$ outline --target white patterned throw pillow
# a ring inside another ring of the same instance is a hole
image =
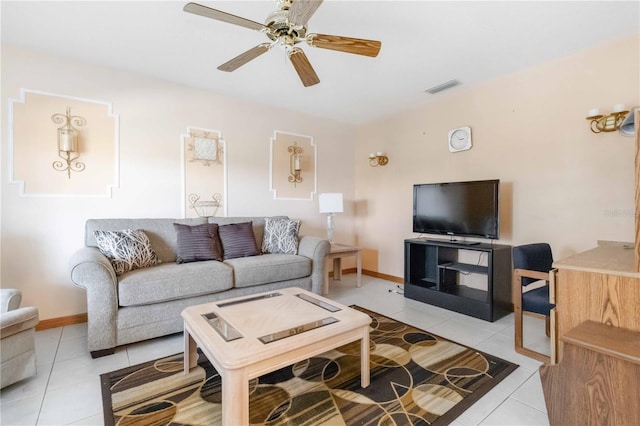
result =
[[[298,246],[298,233],[300,225],[300,220],[292,220],[285,218],[265,218],[265,225],[262,249],[262,253],[272,253],[297,254]]]
[[[94,231],[94,233],[99,250],[110,260],[114,268],[116,275],[121,275],[132,270],[157,265],[161,262],[152,248],[148,238],[143,230],[137,230],[127,229],[120,231],[106,231],[100,230]]]

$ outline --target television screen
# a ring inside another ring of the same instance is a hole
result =
[[[436,234],[455,236],[467,236],[494,239],[499,239],[499,180],[486,180],[480,181],[422,184],[414,185],[413,222],[413,232],[419,233]]]

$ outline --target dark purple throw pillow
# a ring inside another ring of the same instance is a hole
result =
[[[260,254],[256,242],[253,230],[252,222],[239,223],[223,225],[219,226],[218,230],[223,252],[224,260],[242,257],[254,256]]]
[[[221,252],[218,234],[218,225],[214,223],[209,223],[192,226],[182,224],[174,223],[174,227],[177,233],[177,240],[178,246],[176,263],[185,263],[210,260],[222,261],[222,257]]]

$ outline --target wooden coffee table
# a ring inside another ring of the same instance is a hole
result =
[[[249,424],[249,380],[354,341],[361,340],[361,387],[369,386],[369,325],[371,320],[368,315],[315,294],[299,288],[287,288],[279,290],[238,298],[189,307],[183,310],[184,328],[184,370],[187,374],[197,363],[196,343],[222,377],[222,425]]]

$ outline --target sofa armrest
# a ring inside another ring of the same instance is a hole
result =
[[[34,307],[24,307],[4,313],[0,316],[0,334],[3,339],[10,336],[35,327],[39,321],[38,310]]]
[[[13,310],[17,309],[20,305],[22,296],[20,291],[15,289],[0,289],[0,313],[4,313]]]
[[[116,347],[116,329],[118,302],[117,287],[118,279],[110,262],[96,247],[83,247],[72,255],[69,264],[71,279],[74,284],[86,289],[87,297],[88,331],[88,344],[90,352]]]
[[[76,285],[85,288],[96,280],[98,275],[115,285],[117,281],[116,275],[112,265],[108,258],[101,253],[96,247],[83,247],[72,255],[69,264],[72,282]]]
[[[312,272],[311,277],[312,291],[317,294],[322,294],[322,292],[324,277],[327,272],[325,269],[325,259],[330,250],[330,241],[315,237],[303,236],[300,240],[298,250],[298,254],[312,259]]]

